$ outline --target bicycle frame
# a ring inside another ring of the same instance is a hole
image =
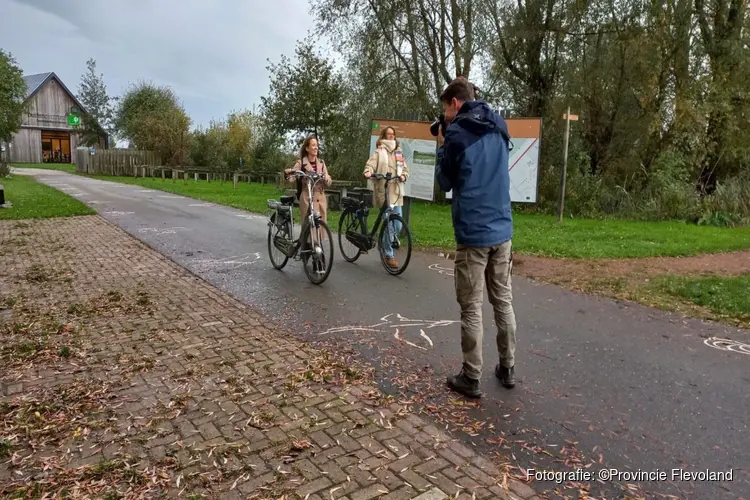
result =
[[[307,182],[308,198],[310,202],[309,212],[307,216],[308,224],[303,226],[297,244],[285,251],[284,249],[279,248],[288,258],[294,258],[298,253],[305,254],[310,253],[314,250],[310,249],[299,252],[313,227],[318,228],[321,220],[320,214],[314,209],[313,196],[313,191],[315,186],[324,177],[314,172],[306,173],[299,171],[295,171],[292,175],[297,177],[310,179],[312,182]],[[281,211],[286,211],[285,206],[276,200],[268,200],[269,209],[273,209],[277,219],[282,216]],[[288,214],[290,225],[290,232],[288,240],[290,243],[295,241],[294,232],[294,211],[293,206],[288,206]],[[317,242],[313,235],[313,249]],[[269,221],[269,224],[273,223],[278,225],[278,222],[273,222]],[[284,214],[285,218],[288,215]]]
[[[315,172],[306,173],[302,171],[295,171],[294,176],[312,181],[306,183],[307,187],[309,204],[307,217],[308,221],[307,226],[302,228],[298,242],[295,249],[295,255],[302,247],[304,242],[313,229],[319,227],[321,219],[320,213],[315,210],[313,192],[316,184],[325,178]],[[314,250],[316,243],[314,233],[313,234],[312,248],[301,253],[310,253]]]
[[[375,238],[381,223],[384,223],[384,216],[395,212],[390,205],[388,185],[391,182],[395,182],[395,178],[391,177],[391,173],[385,174],[387,175],[376,174],[371,177],[376,180],[386,179],[385,190],[385,197],[383,205],[379,208],[378,217],[370,233],[367,232],[367,219],[369,215],[369,207],[360,208],[356,210],[355,215],[361,226],[360,231],[363,236],[368,236],[372,241]]]

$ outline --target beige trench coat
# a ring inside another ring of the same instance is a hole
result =
[[[318,181],[313,190],[313,199],[315,209],[319,212],[323,221],[327,223],[327,198],[325,192],[325,186],[331,184],[331,181],[325,182]],[[301,221],[307,216],[310,203],[308,188],[309,179],[303,179],[302,189],[299,202],[300,207]],[[328,176],[327,168],[322,158],[317,158],[317,173]],[[301,167],[299,159],[294,165],[293,170],[299,171]],[[304,158],[304,165],[309,167],[309,161],[307,157]],[[295,184],[296,178],[292,177],[290,182]]]
[[[388,151],[386,147],[381,145],[380,148],[384,148],[388,155],[388,161],[387,165],[379,164],[379,156],[377,148],[368,160],[363,173],[378,174],[386,175],[389,171],[395,179],[397,172],[396,152],[400,152],[403,157],[402,149],[398,147],[392,151]],[[400,180],[393,180],[388,183],[390,205],[396,206],[403,206],[404,189],[403,184]],[[382,206],[385,200],[385,180],[372,180],[374,189],[373,198],[374,207],[378,208]],[[409,177],[409,169],[404,159],[402,174],[407,181]]]

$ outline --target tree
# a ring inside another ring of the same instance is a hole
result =
[[[228,167],[226,162],[228,145],[228,133],[226,125],[223,121],[219,121],[211,120],[207,129],[200,128],[193,133],[190,148],[190,158],[193,165],[215,169],[222,169]]]
[[[112,121],[114,116],[112,103],[115,99],[108,96],[104,81],[103,74],[96,75],[96,61],[91,57],[87,62],[87,72],[82,75],[78,90],[78,99],[84,107],[83,118],[80,128],[81,134],[81,141],[87,146],[97,145],[102,132],[113,135]]]
[[[187,160],[190,142],[189,128],[191,121],[173,90],[167,86],[158,86],[142,81],[130,88],[120,100],[115,117],[115,126],[121,136],[126,139],[137,149],[156,151],[161,157],[162,162],[168,165],[184,164]]]
[[[21,71],[12,55],[0,49],[0,141],[5,142],[10,142],[13,135],[20,129],[24,108],[24,102],[26,95],[26,87]]]
[[[238,166],[241,158],[243,162],[243,165],[247,163],[252,153],[253,141],[253,129],[255,118],[249,110],[245,110],[240,112],[233,112],[228,115],[227,122],[227,155],[226,160],[229,165]]]
[[[318,22],[318,33],[330,35],[336,48],[350,57],[367,50],[369,46],[378,45],[387,52],[388,58],[379,60],[381,74],[397,73],[402,87],[407,86],[412,90],[414,111],[419,111],[426,120],[434,118],[437,97],[451,80],[460,75],[471,79],[476,60],[482,53],[486,44],[477,38],[477,30],[484,22],[481,16],[477,17],[479,0],[416,0],[405,2],[401,0],[310,0]]]
[[[280,133],[317,134],[324,143],[327,129],[334,123],[340,110],[343,93],[343,86],[332,65],[317,53],[310,42],[299,41],[295,50],[296,60],[293,64],[285,55],[278,64],[269,64],[270,80],[270,95],[262,98],[263,112]]]
[[[244,167],[248,169],[253,152],[256,119],[249,110],[238,112],[230,112],[226,119],[221,121],[211,120],[208,128],[204,130],[200,128],[193,133],[190,148],[190,158],[194,165],[215,168],[239,168],[241,158]]]

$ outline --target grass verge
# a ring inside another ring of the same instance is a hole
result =
[[[616,276],[586,277],[574,283],[568,281],[544,280],[551,283],[575,289],[587,294],[604,296],[638,303],[648,306],[744,328],[750,328],[750,296],[747,292],[750,288],[750,273],[737,276],[693,275],[661,275],[652,277],[634,276]]]
[[[647,222],[612,220],[589,220],[567,219],[560,226],[555,217],[531,214],[515,213],[514,218],[514,247],[518,253],[552,257],[587,258],[637,258],[661,256],[686,256],[750,248],[750,228],[722,228],[698,226],[680,222]],[[240,183],[235,191],[232,182],[189,182],[144,178],[97,176],[99,179],[142,186],[259,213],[265,212],[267,199],[278,197],[282,192],[274,185]],[[453,250],[455,246],[449,206],[417,201],[412,204],[411,231],[416,247]],[[329,225],[333,231],[338,229],[339,212],[330,212]],[[368,222],[372,225],[372,216]]]
[[[96,212],[75,198],[44,184],[40,183],[28,176],[15,175],[11,177],[0,179],[0,183],[4,186],[6,202],[11,202],[11,208],[0,208],[0,220],[37,219],[55,217],[60,217],[95,214]]]
[[[746,324],[750,324],[750,273],[732,277],[710,276],[662,276],[653,280],[652,288],[670,297],[674,297],[686,303],[695,305],[706,309],[718,317],[734,319]]]

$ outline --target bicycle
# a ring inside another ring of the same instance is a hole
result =
[[[314,210],[313,195],[314,186],[325,177],[314,172],[306,173],[295,171],[293,175],[300,178],[306,178],[310,180],[307,189],[311,202],[307,217],[307,225],[303,222],[300,237],[295,241],[294,236],[294,221],[293,212],[295,196],[281,196],[279,200],[268,200],[269,218],[268,245],[269,257],[274,268],[280,270],[285,267],[289,259],[302,260],[304,269],[308,278],[313,284],[320,285],[329,277],[333,262],[333,240],[331,231],[318,212]],[[326,255],[322,235],[326,235],[330,252]],[[278,250],[280,256],[274,256],[274,250]]]
[[[378,246],[381,258],[381,262],[388,273],[395,276],[404,272],[410,262],[412,242],[410,230],[404,219],[391,208],[388,191],[388,183],[395,181],[390,172],[386,174],[373,174],[370,179],[386,181],[385,190],[385,200],[379,211],[378,218],[370,233],[367,232],[367,218],[369,214],[369,203],[365,203],[365,200],[348,197],[342,198],[341,203],[343,210],[339,222],[338,240],[341,253],[346,261],[352,263],[356,261],[362,253],[366,253]],[[395,223],[401,223],[402,238],[406,244],[406,258],[398,269],[392,267],[386,261],[385,249],[383,245],[383,241],[391,241],[391,248],[400,248],[403,243],[395,232]],[[356,254],[348,256],[343,244],[345,240],[353,244],[357,249]],[[362,189],[358,191],[363,194],[363,199],[365,193],[372,194],[372,190]],[[374,237],[380,228],[377,241]],[[383,220],[387,222],[380,225]],[[389,240],[383,240],[387,236]]]

